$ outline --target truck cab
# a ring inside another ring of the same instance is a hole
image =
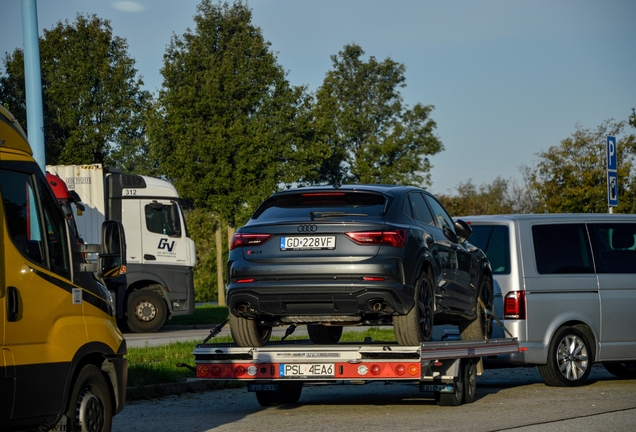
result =
[[[25,133],[11,114],[0,105],[0,340],[3,346],[0,361],[0,430],[85,430],[89,423],[95,431],[110,431],[113,417],[124,408],[127,376],[126,343],[116,324],[112,299],[102,280],[125,273],[125,239],[121,223],[110,221],[102,224],[100,244],[84,245],[76,243],[66,217],[51,190],[44,174],[34,160]],[[93,265],[82,258],[85,252],[96,252],[97,260]]]
[[[89,243],[94,242],[101,223],[105,220],[121,221],[126,233],[127,243],[127,275],[108,281],[108,287],[116,300],[118,321],[121,328],[127,328],[135,332],[153,332],[159,329],[169,317],[194,313],[194,292],[193,269],[196,259],[195,242],[190,238],[180,198],[174,186],[167,181],[147,176],[123,173],[105,168],[101,164],[47,166],[47,171],[63,179],[69,191],[79,196],[81,203],[73,202],[71,206],[80,236]],[[77,204],[84,206],[83,211]]]

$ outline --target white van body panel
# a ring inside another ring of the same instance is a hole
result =
[[[533,227],[539,225],[585,224],[589,236],[591,224],[636,224],[636,215],[572,214],[542,214],[530,215],[469,216],[461,218],[473,227],[481,225],[495,225],[508,227],[509,233],[510,272],[505,274],[496,274],[497,265],[492,263],[495,283],[499,284],[504,300],[510,291],[524,291],[526,298],[526,319],[514,320],[504,320],[505,327],[514,337],[518,338],[523,351],[509,356],[501,356],[498,360],[512,363],[541,365],[546,363],[550,341],[558,329],[566,325],[582,324],[588,327],[594,339],[591,343],[594,348],[595,361],[636,360],[636,286],[636,273],[599,273],[595,271],[588,273],[542,274],[538,272],[533,239]],[[601,263],[594,263],[595,269]]]

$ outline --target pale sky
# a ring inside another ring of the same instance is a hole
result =
[[[636,0],[538,0],[534,1],[492,0],[252,0],[247,3],[253,11],[253,24],[259,26],[293,85],[307,85],[312,92],[319,87],[331,66],[330,56],[338,53],[345,44],[355,43],[380,61],[388,57],[405,65],[407,87],[401,91],[406,104],[435,105],[431,117],[437,124],[436,134],[446,147],[443,152],[432,157],[432,193],[451,193],[459,183],[472,180],[475,185],[488,184],[498,177],[520,179],[520,164],[534,165],[538,152],[546,151],[574,133],[577,125],[593,129],[608,119],[627,120],[636,104]],[[182,35],[186,28],[192,28],[198,0],[148,0],[126,1],[96,0],[39,0],[37,4],[40,35],[59,21],[74,21],[76,13],[91,14],[110,20],[115,35],[125,38],[147,90],[156,93],[162,83],[163,55],[172,35]],[[0,55],[22,46],[21,0],[0,0]]]

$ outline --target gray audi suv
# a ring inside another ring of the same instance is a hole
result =
[[[344,326],[370,326],[393,325],[397,342],[402,345],[416,345],[431,338],[434,324],[457,324],[463,340],[483,339],[491,334],[491,317],[483,311],[492,309],[493,299],[492,271],[484,253],[467,241],[471,234],[470,226],[460,220],[454,222],[437,199],[429,193],[416,187],[383,185],[337,185],[292,189],[272,195],[260,205],[246,225],[238,229],[232,239],[227,267],[227,303],[230,313],[231,333],[238,346],[263,346],[268,342],[273,326],[306,324],[311,342],[318,344],[331,344],[339,341]]]

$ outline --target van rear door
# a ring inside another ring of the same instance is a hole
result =
[[[601,326],[599,360],[630,360],[636,358],[636,314],[634,310],[636,303],[636,223],[587,223],[593,247],[597,274],[599,282],[601,306]]]

